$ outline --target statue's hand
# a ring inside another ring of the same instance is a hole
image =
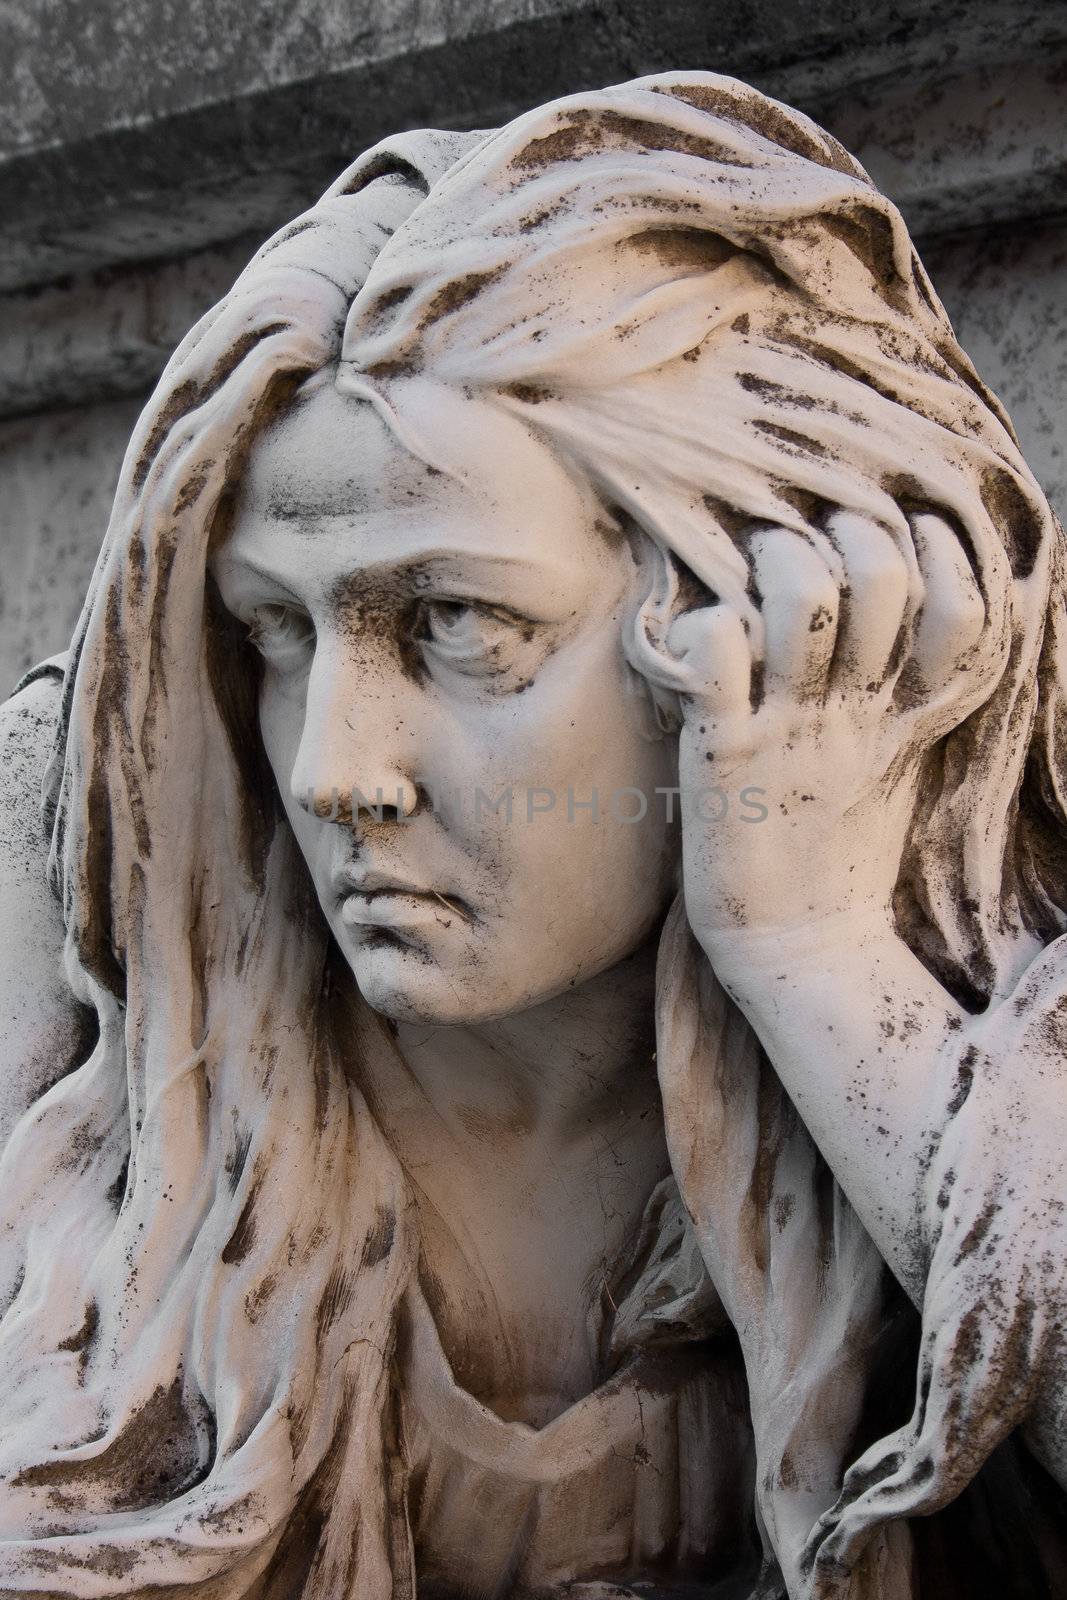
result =
[[[929,1267],[922,1302],[923,1331],[914,1411],[909,1420],[868,1448],[848,1470],[839,1504],[819,1519],[810,1547],[831,1574],[850,1564],[872,1525],[937,1510],[966,1486],[992,1450],[1018,1425],[1031,1451],[1062,1488],[1067,1488],[1067,1208],[1063,1196],[1063,1152],[1067,1142],[1067,1053],[1062,1020],[1067,1010],[1067,935],[1037,957],[1012,993],[961,1029],[955,1056],[945,1053],[934,1071],[948,1108],[926,1163],[917,1229]]]
[[[741,933],[798,929],[828,916],[863,915],[888,907],[916,797],[920,755],[970,708],[962,703],[981,679],[979,655],[988,648],[983,601],[958,539],[946,521],[928,512],[914,517],[910,541],[850,512],[833,515],[818,541],[777,527],[755,533],[750,546],[752,576],[765,635],[761,660],[738,613],[724,603],[685,612],[672,623],[665,640],[694,688],[683,697],[680,766],[686,907],[693,928],[714,961],[717,942],[732,944]]]

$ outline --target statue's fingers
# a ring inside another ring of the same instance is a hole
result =
[[[985,624],[985,604],[958,536],[944,518],[925,512],[912,519],[913,536],[926,593],[917,620],[911,655],[924,684],[931,690],[944,686],[957,670],[960,662],[979,640]]]
[[[986,1459],[1026,1414],[1031,1388],[1029,1377],[1038,1364],[1030,1297],[1022,1294],[1010,1309],[977,1302],[961,1291],[962,1283],[955,1279],[942,1297],[947,1315],[924,1337],[915,1410],[910,1423],[870,1447],[845,1474],[841,1499],[823,1521],[829,1530],[819,1545],[819,1559],[848,1564],[872,1528],[896,1518],[931,1514],[959,1495]],[[930,1316],[929,1291],[923,1319]]]
[[[835,1573],[848,1574],[865,1549],[873,1529],[883,1521],[881,1504],[872,1504],[872,1499],[906,1493],[910,1475],[906,1466],[912,1442],[909,1429],[904,1426],[874,1443],[846,1472],[839,1500],[818,1519],[807,1541],[806,1559],[822,1580]]]
[[[718,603],[684,612],[671,623],[666,638],[667,649],[677,659],[686,695],[691,696],[694,714],[731,721],[749,715],[752,671],[751,654],[747,632],[740,616],[729,606]]]
[[[765,630],[764,691],[768,699],[779,695],[794,699],[811,699],[822,695],[833,655],[839,614],[839,590],[824,560],[806,539],[785,529],[769,528],[756,533],[749,544],[753,574],[760,598]]]
[[[842,598],[833,674],[843,686],[880,687],[894,666],[900,666],[907,621],[920,600],[909,564],[889,532],[872,520],[850,512],[837,512],[827,521],[827,533],[843,559],[846,583]]]

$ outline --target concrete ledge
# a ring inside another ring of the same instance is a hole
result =
[[[991,224],[1003,229],[1017,223],[1067,213],[1067,53],[1051,60],[985,66],[959,75],[916,84],[910,81],[865,85],[823,110],[820,116],[902,210],[915,237],[924,238]]]
[[[487,126],[551,96],[669,67],[700,66],[743,76],[780,97],[813,109],[883,75],[924,84],[980,66],[1067,54],[1067,7],[1027,0],[771,0],[674,0],[661,8],[640,0],[390,0],[340,7],[328,0],[258,0],[66,0],[51,8],[8,8],[0,25],[0,103],[8,108],[0,124],[0,289],[197,249],[252,231],[264,235],[308,204],[353,154],[390,130],[419,125]]]
[[[923,242],[991,224],[1002,234],[1067,211],[1067,144],[1062,135],[1062,107],[1067,70],[1067,54],[1060,62],[976,68],[934,83],[910,76],[872,81],[810,108],[866,165],[877,182],[900,204],[916,237]],[[304,190],[292,169],[276,175],[272,202],[285,207],[234,239],[159,262],[131,261],[53,284],[0,294],[0,417],[21,416],[48,408],[141,393],[154,382],[173,348],[196,319],[224,293],[270,229],[311,201],[358,147],[353,143]],[[234,188],[219,191],[217,226],[243,224],[268,206],[266,188],[234,178]],[[148,221],[138,212],[134,234],[110,233],[103,218],[92,235],[80,235],[80,248],[108,249],[117,259],[144,249]],[[189,220],[178,211],[157,243],[177,245]],[[210,219],[202,189],[197,192],[201,230]]]
[[[0,418],[26,416],[44,410],[141,394],[153,385],[174,348],[197,319],[223,295],[263,240],[258,232],[214,249],[198,252],[177,261],[112,269],[44,288],[0,296]]]

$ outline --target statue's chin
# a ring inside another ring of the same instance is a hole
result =
[[[424,947],[385,936],[344,951],[362,997],[376,1011],[394,1021],[445,1026],[482,1021],[517,1008],[491,983],[472,982],[473,971],[458,975],[454,962],[444,963]]]
[[[543,986],[531,985],[531,971],[510,972],[506,959],[480,959],[468,948],[460,955],[386,937],[341,947],[362,997],[378,1013],[394,1021],[439,1026],[478,1025],[524,1012],[572,987],[570,976],[542,973]]]

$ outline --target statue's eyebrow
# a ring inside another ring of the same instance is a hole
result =
[[[416,594],[441,588],[517,609],[531,617],[550,616],[558,607],[551,603],[546,607],[546,594],[562,600],[571,590],[568,574],[541,556],[536,559],[451,547],[417,551],[355,566],[330,586],[329,599],[334,605],[348,602],[362,585],[391,586]]]
[[[224,580],[227,574],[233,575],[250,576],[279,591],[292,600],[294,604],[302,607],[304,603],[288,584],[278,574],[267,569],[238,551],[223,551],[219,564],[222,570],[219,574]]]
[[[422,551],[395,564],[407,571],[415,587],[419,587],[419,578],[427,582],[454,572],[458,566],[512,575],[518,570],[536,571],[542,580],[546,571],[551,571],[554,564],[540,555],[535,559],[518,555],[496,554],[492,552],[465,549],[451,545],[447,547]]]

